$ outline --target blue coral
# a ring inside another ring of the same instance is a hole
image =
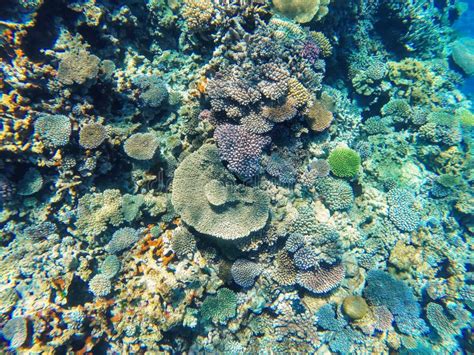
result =
[[[394,278],[393,276],[385,272],[377,270],[370,270],[366,279],[367,284],[363,291],[364,297],[372,306],[386,306],[394,316],[395,321],[398,328],[402,333],[420,335],[428,330],[426,324],[420,317],[421,308],[414,295],[412,290],[403,282]]]

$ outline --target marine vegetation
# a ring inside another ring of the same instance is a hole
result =
[[[461,27],[472,27],[473,7],[461,1],[385,0],[3,0],[0,5],[0,354],[467,354],[474,353],[473,323],[474,301],[472,256],[474,225],[473,112],[474,38]]]

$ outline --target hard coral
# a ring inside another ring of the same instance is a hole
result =
[[[110,279],[104,275],[100,274],[98,274],[93,277],[89,282],[89,291],[97,297],[104,297],[110,294],[112,287]]]
[[[349,148],[339,147],[332,150],[328,158],[328,162],[331,168],[331,172],[335,175],[339,177],[352,177],[356,175],[359,170],[361,162],[361,158],[357,152]]]
[[[153,158],[157,149],[159,145],[159,141],[157,137],[154,133],[135,133],[126,140],[123,147],[126,154],[130,157],[137,160],[149,160]]]
[[[235,184],[235,179],[221,164],[217,148],[213,145],[204,145],[199,150],[185,158],[175,171],[172,190],[172,202],[177,213],[181,215],[183,221],[201,233],[224,239],[236,239],[244,237],[263,228],[266,224],[268,217],[269,199],[263,192],[257,189]],[[229,188],[228,193],[229,198],[223,206],[215,206],[210,203],[204,187],[212,180],[217,180]]]
[[[273,4],[278,11],[287,17],[291,18],[300,23],[306,23],[311,21],[315,16],[318,21],[328,13],[327,5],[329,4],[329,0],[273,0]]]
[[[126,249],[127,249],[138,241],[140,237],[140,233],[136,230],[132,228],[128,227],[124,227],[115,231],[109,243],[105,246],[105,250],[109,253],[116,254]]]
[[[225,324],[229,319],[234,317],[236,313],[237,303],[237,298],[234,292],[229,289],[225,288],[220,288],[215,296],[207,296],[201,306],[200,312],[204,320],[210,320],[214,323],[219,324]]]
[[[107,137],[107,132],[104,126],[98,123],[92,123],[83,126],[80,131],[79,136],[79,143],[83,148],[88,149],[92,149],[96,148],[102,144]]]
[[[252,287],[255,283],[255,279],[259,276],[263,269],[260,265],[251,261],[244,259],[237,259],[233,264],[231,270],[232,276],[234,281],[240,286],[246,288]]]
[[[28,327],[27,320],[22,317],[16,317],[11,319],[3,326],[2,331],[3,337],[9,341],[11,349],[16,349],[21,347],[26,341],[28,336]]]
[[[81,50],[77,52],[67,52],[62,55],[59,65],[57,79],[64,85],[83,84],[87,81],[98,77],[100,59],[96,56],[84,50]]]
[[[214,134],[218,147],[221,158],[228,163],[228,168],[240,177],[244,179],[249,179],[258,174],[260,165],[260,158],[263,150],[270,142],[270,138],[250,133],[241,126],[228,124],[222,124],[217,127]]]
[[[35,131],[39,138],[46,146],[51,147],[60,147],[66,145],[69,141],[71,133],[71,123],[69,118],[65,116],[61,115],[55,115],[41,114],[36,120],[34,125]]]
[[[311,130],[317,132],[321,132],[328,128],[333,120],[333,114],[323,105],[321,101],[316,101],[305,111],[305,118],[307,123]]]

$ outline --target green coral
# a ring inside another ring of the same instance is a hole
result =
[[[335,175],[339,177],[352,177],[356,175],[359,170],[361,162],[361,158],[357,152],[349,148],[340,147],[333,150],[330,154],[328,158],[328,162],[330,166],[331,172]]]
[[[203,302],[200,310],[202,318],[207,321],[211,320],[215,324],[219,323],[224,324],[231,318],[235,317],[237,305],[237,298],[234,292],[229,289],[225,288],[220,288],[215,296],[207,296]]]

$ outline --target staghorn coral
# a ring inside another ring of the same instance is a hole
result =
[[[153,158],[157,149],[159,146],[159,141],[157,137],[154,133],[135,133],[126,140],[123,146],[125,153],[130,157],[137,160],[149,160]]]
[[[172,190],[172,201],[176,212],[180,214],[184,222],[199,232],[223,239],[236,239],[244,237],[263,228],[266,224],[268,216],[268,197],[260,190],[239,185],[235,185],[235,178],[229,174],[221,164],[217,148],[213,145],[204,145],[199,150],[185,158],[175,171]],[[213,208],[209,201],[205,191],[202,187],[207,185],[210,181],[216,179],[229,188],[230,201],[220,208]]]
[[[352,177],[356,175],[360,169],[361,159],[357,152],[349,148],[339,147],[332,150],[328,158],[328,162],[331,168],[331,172],[335,175],[339,177]]]
[[[311,31],[310,34],[311,37],[320,49],[322,57],[329,57],[331,56],[333,52],[333,48],[330,42],[326,36],[321,32],[313,31]]]
[[[80,130],[79,135],[79,143],[83,148],[88,149],[94,149],[100,146],[104,141],[107,137],[107,132],[105,127],[99,123],[92,123],[83,126]]]
[[[62,54],[58,69],[57,77],[58,81],[65,85],[71,85],[76,84],[80,85],[85,83],[86,81],[95,79],[99,72],[100,59],[96,56],[84,50],[80,50],[76,52],[69,52]]]
[[[35,133],[42,142],[48,147],[60,147],[68,144],[70,138],[71,132],[71,123],[69,118],[65,116],[61,115],[55,115],[41,114],[36,120],[34,124]]]
[[[115,231],[111,239],[105,247],[105,249],[108,253],[115,254],[119,253],[126,249],[130,247],[138,241],[140,237],[140,233],[136,230],[132,228],[128,227],[124,227]]]
[[[232,277],[236,284],[242,287],[247,288],[251,287],[255,284],[255,279],[260,275],[263,269],[260,265],[251,261],[244,259],[238,259],[232,264],[231,271]]]
[[[294,103],[295,107],[300,108],[304,107],[310,103],[311,97],[310,93],[308,91],[298,80],[294,78],[290,78],[288,81],[288,99]]]

